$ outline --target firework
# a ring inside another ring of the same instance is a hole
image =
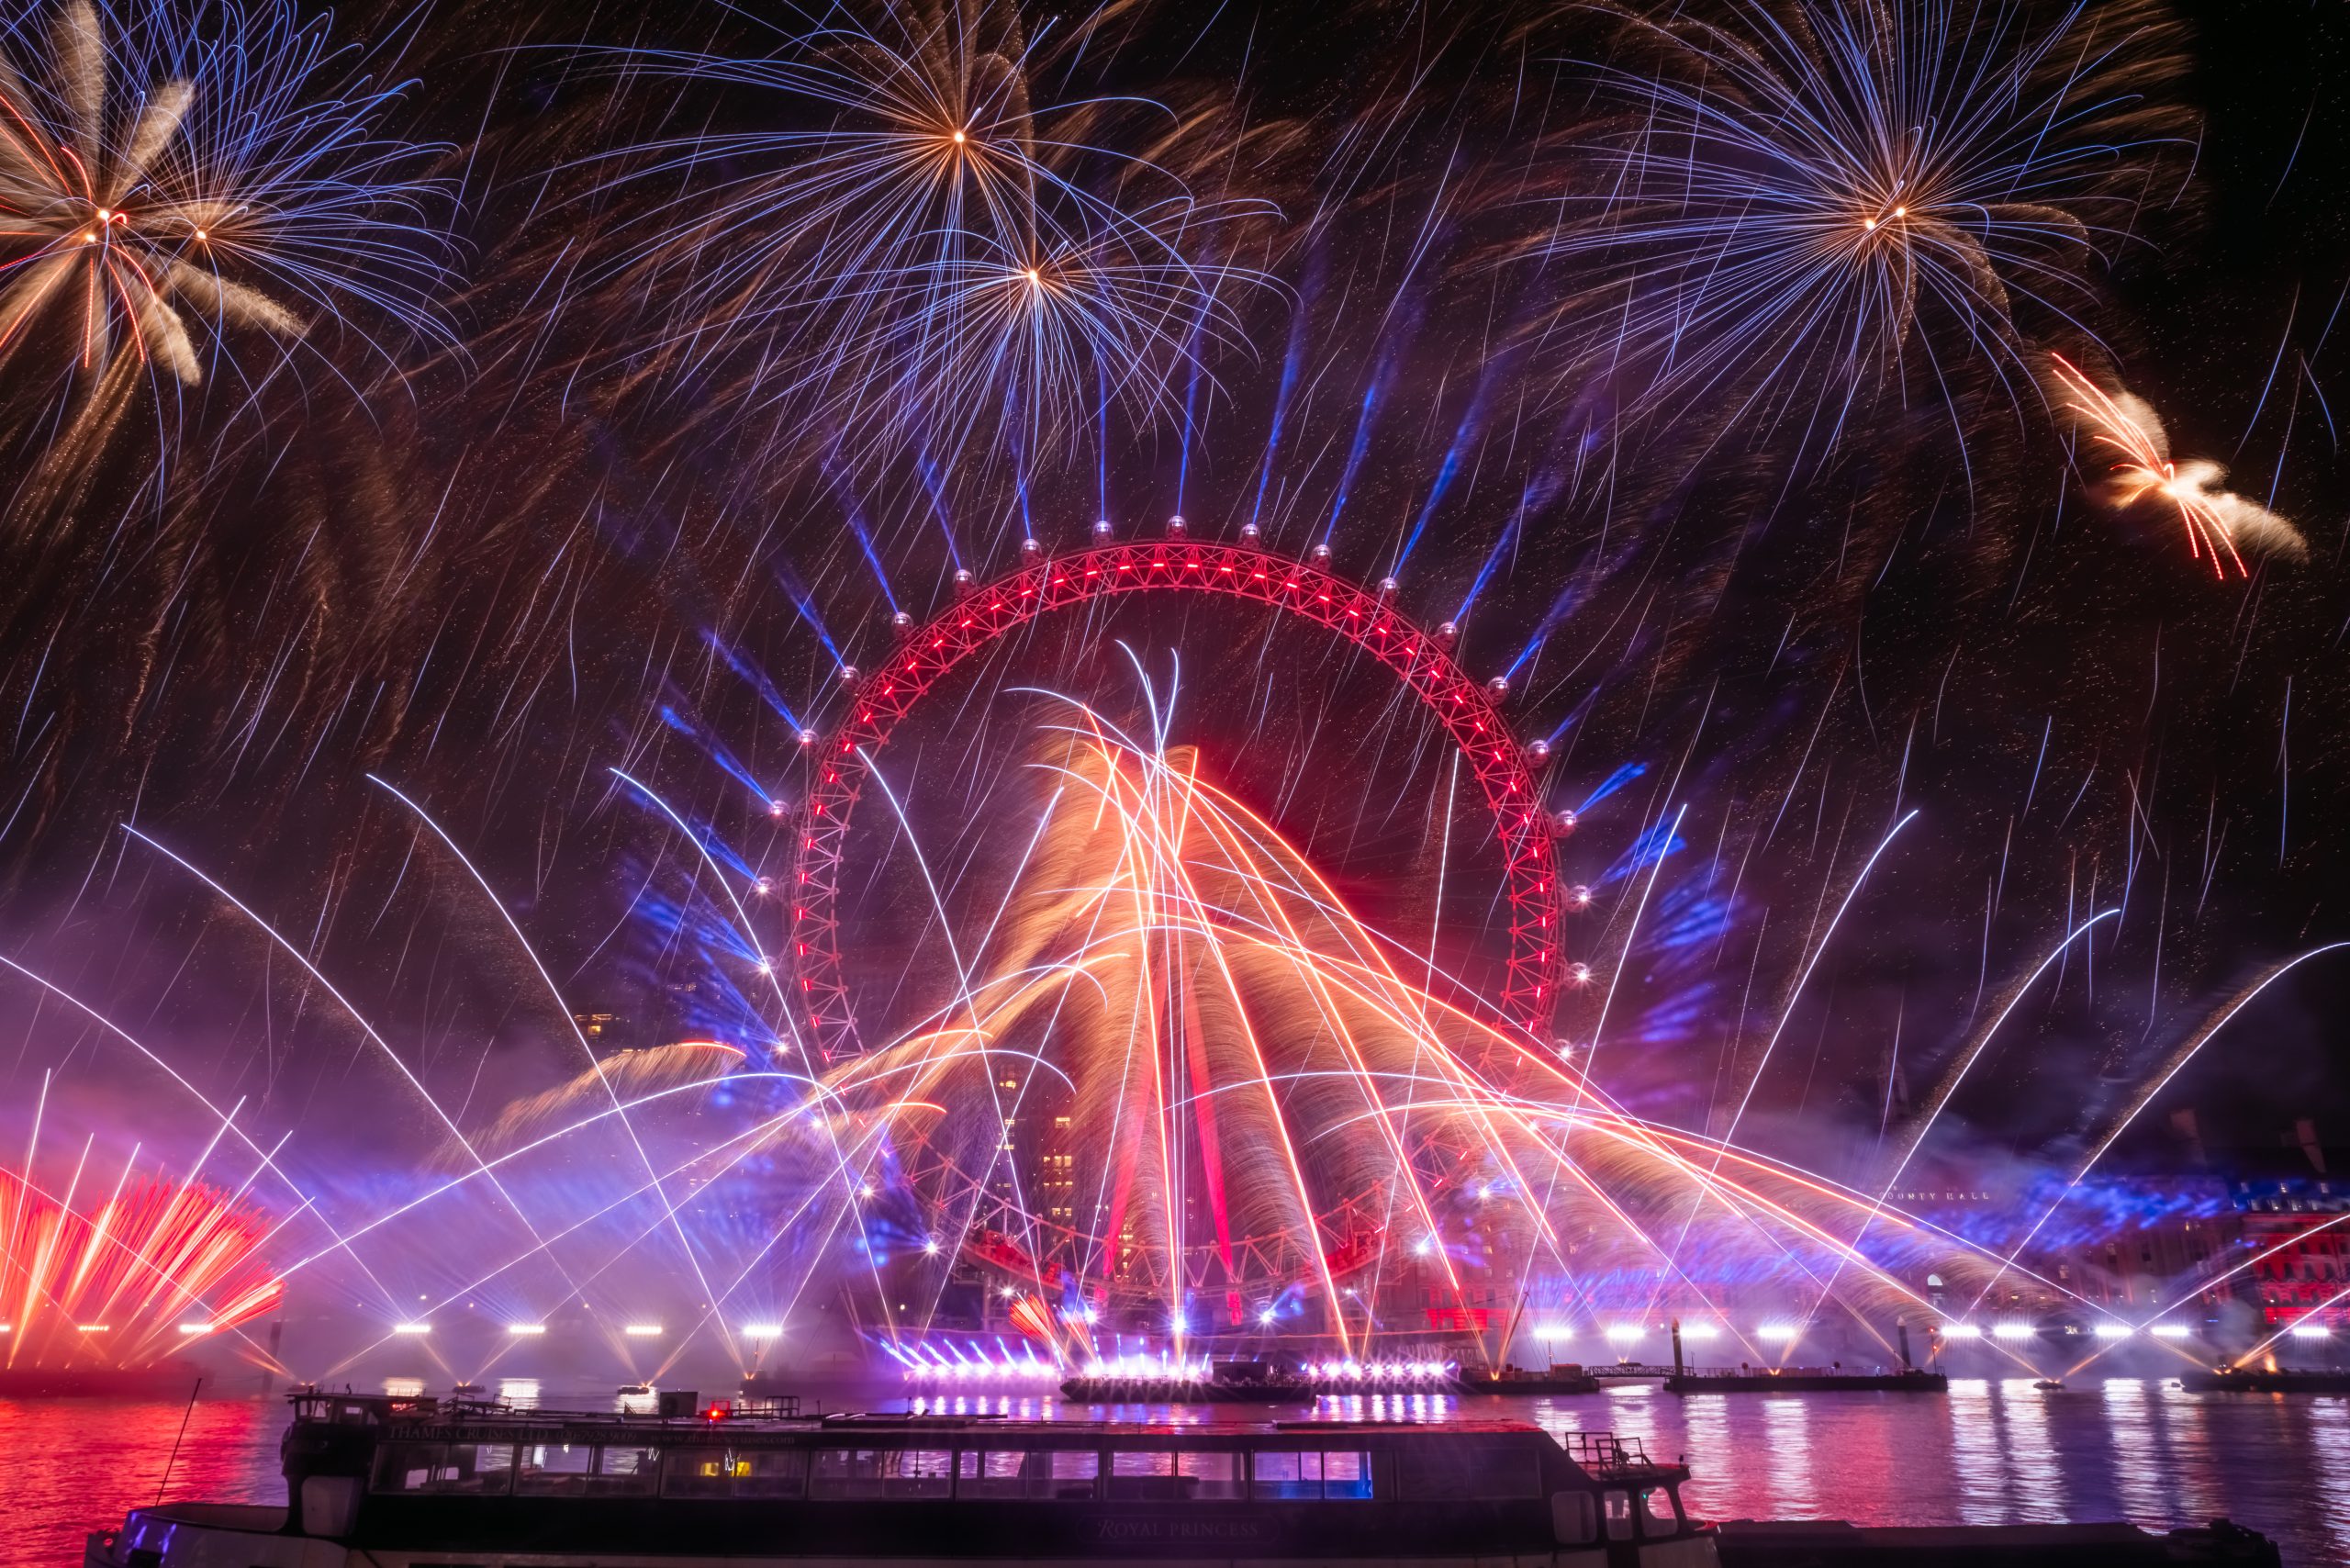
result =
[[[677,186],[645,215],[618,263],[637,290],[670,305],[646,357],[663,369],[733,376],[730,405],[815,421],[846,460],[911,454],[929,465],[984,447],[1049,455],[1111,401],[1164,412],[1169,371],[1241,336],[1229,294],[1264,283],[1256,271],[1218,258],[1230,223],[1262,204],[1200,201],[1167,168],[1085,138],[1109,113],[1102,101],[1044,101],[1030,80],[1036,47],[1010,4],[932,5],[889,8],[868,28],[847,18],[786,39],[768,55],[632,52],[626,69],[658,80],[749,92],[762,100],[760,128],[653,141],[610,153],[627,165],[606,187]]]
[[[63,426],[66,461],[86,458],[145,384],[167,393],[228,378],[251,394],[303,346],[322,353],[322,328],[389,353],[384,330],[431,330],[431,295],[443,278],[442,244],[430,219],[444,198],[424,170],[437,150],[387,137],[378,129],[400,90],[346,81],[348,56],[290,5],[131,0],[126,15],[103,13],[89,0],[69,0],[43,17],[27,9],[0,30],[0,360],[18,377],[28,358],[47,358],[79,422]]]
[[[2245,576],[2244,554],[2300,560],[2308,554],[2305,541],[2290,522],[2255,502],[2217,487],[2227,470],[2210,461],[2174,462],[2165,429],[2149,404],[2127,390],[2107,393],[2061,356],[2051,356],[2061,407],[2074,414],[2095,443],[2115,454],[2109,477],[2099,487],[2099,499],[2119,511],[2151,498],[2176,510],[2192,557],[2208,562],[2216,576],[2224,577],[2229,565]]]
[[[1874,1205],[1779,1163],[1639,1121],[1552,1054],[1404,979],[1416,959],[1369,929],[1271,825],[1202,777],[1195,752],[1136,746],[1083,710],[1037,760],[1051,786],[1036,840],[961,968],[963,998],[913,1033],[828,1074],[842,1144],[866,1148],[850,1207],[870,1210],[875,1183],[895,1170],[932,1227],[929,1255],[950,1254],[1026,1294],[1058,1296],[1064,1322],[1110,1321],[1173,1337],[1279,1324],[1346,1345],[1368,1330],[1371,1300],[1423,1300],[1436,1316],[1539,1290],[1562,1295],[1546,1308],[1584,1308],[1609,1288],[1705,1301],[1726,1279],[1776,1270],[1824,1279],[1850,1263],[1857,1286],[1844,1308],[1903,1298],[1885,1260],[1911,1252],[1967,1275],[1981,1260],[1899,1217],[1881,1255],[1863,1259],[1852,1244]],[[1050,1127],[1035,1148],[1014,1148],[1013,1126]]]
[[[1889,6],[1866,0],[1740,0],[1719,23],[1692,10],[1622,15],[1627,44],[1643,64],[1594,67],[1600,84],[1628,110],[1626,131],[1571,144],[1599,169],[1594,188],[1565,196],[1559,227],[1532,248],[1539,257],[1595,269],[1596,283],[1576,296],[1585,374],[1628,377],[1635,403],[1671,410],[1714,404],[1770,420],[1792,417],[1831,443],[1863,397],[1919,386],[1947,400],[1968,361],[1985,361],[2002,382],[2015,379],[2034,321],[2066,322],[2089,297],[2083,269],[2132,239],[2150,162],[2174,142],[2181,122],[2158,94],[2178,69],[2168,31],[2138,6],[2053,6],[2036,26],[2029,7],[1976,8],[1948,0]]]
[[[198,1338],[222,1332],[269,1309],[283,1296],[283,1282],[258,1256],[268,1227],[253,1209],[205,1185],[132,1177],[127,1166],[114,1191],[94,1209],[76,1209],[73,1188],[56,1197],[13,1170],[0,1171],[0,1320],[7,1325],[6,1367],[135,1368],[149,1364]]]

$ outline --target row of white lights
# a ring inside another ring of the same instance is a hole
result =
[[[1656,1331],[1645,1325],[1615,1323],[1603,1328],[1603,1337],[1614,1343],[1635,1342]],[[2030,1323],[2002,1322],[1990,1327],[1989,1336],[2005,1341],[2034,1338],[2041,1330]],[[1784,1323],[1765,1323],[1756,1327],[1754,1336],[1760,1340],[1784,1342],[1800,1338],[1801,1327]],[[1955,1322],[1940,1325],[1942,1337],[1952,1339],[1980,1339],[1986,1332],[1980,1325]],[[1721,1327],[1711,1322],[1683,1325],[1679,1332],[1684,1340],[1710,1341],[1721,1337]],[[2129,1338],[2139,1331],[2137,1326],[2109,1320],[2096,1325],[2091,1332],[2098,1338],[2114,1339]],[[2179,1339],[2190,1338],[2193,1330],[2185,1324],[2161,1323],[2146,1327],[2146,1332],[2156,1338]],[[1536,1338],[1550,1342],[1574,1338],[1575,1329],[1565,1324],[1548,1324],[1536,1328]],[[2300,1322],[2289,1328],[2290,1336],[2302,1338],[2331,1338],[2331,1329],[2322,1323]]]
[[[1090,1377],[1179,1378],[1194,1381],[1204,1381],[1211,1375],[1208,1359],[1172,1361],[1163,1352],[1155,1357],[1146,1353],[1131,1353],[1110,1359],[1096,1359],[1087,1364],[1086,1372]]]
[[[783,1332],[781,1326],[773,1324],[749,1324],[742,1327],[739,1332],[746,1338],[762,1339],[780,1338]],[[621,1328],[624,1335],[636,1338],[655,1338],[665,1334],[665,1327],[656,1324],[628,1324]],[[505,1329],[511,1336],[528,1337],[544,1335],[548,1330],[544,1323],[511,1323]],[[422,1321],[394,1324],[391,1332],[402,1336],[421,1336],[432,1332],[432,1326]],[[208,1332],[209,1325],[181,1325],[183,1333]]]
[[[910,1378],[941,1377],[962,1378],[1012,1377],[1058,1375],[1058,1370],[1053,1363],[1034,1358],[998,1361],[985,1361],[953,1362],[914,1361],[908,1366],[907,1374]]]
[[[1435,1361],[1363,1362],[1346,1361],[1307,1364],[1305,1371],[1310,1375],[1325,1379],[1423,1380],[1444,1378],[1452,1375],[1451,1364]]]

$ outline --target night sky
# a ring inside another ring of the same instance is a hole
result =
[[[274,1132],[332,1126],[353,1170],[397,1170],[434,1132],[359,1066],[365,1042],[287,945],[315,963],[446,1103],[488,1106],[559,1071],[566,1034],[498,904],[573,1005],[614,1010],[655,1038],[772,1033],[708,903],[692,843],[610,770],[641,778],[748,870],[782,877],[806,767],[795,734],[841,715],[839,674],[951,600],[953,573],[1009,571],[1024,536],[1073,551],[1098,517],[1148,537],[1181,510],[1194,536],[1313,547],[1427,624],[1457,620],[1468,673],[1510,676],[1509,721],[1550,745],[1548,805],[1580,810],[1561,874],[1595,890],[1568,943],[1595,973],[1552,1031],[1641,1114],[1718,1133],[1750,1093],[1740,1140],[1862,1173],[1970,1062],[1932,1141],[1938,1159],[2069,1166],[2114,1128],[2213,1011],[2286,958],[2349,935],[2350,497],[2337,431],[2350,413],[2350,22],[2331,4],[1814,6],[1818,17],[1945,34],[1943,69],[2065,29],[2053,59],[2109,52],[2047,141],[2086,149],[2045,199],[2091,235],[2000,207],[2036,235],[1998,279],[2008,318],[1968,321],[1948,298],[1774,327],[1759,295],[1665,342],[1673,141],[1634,84],[1696,81],[1690,29],[1796,13],[1701,4],[1662,33],[1635,6],[1124,5],[1092,16],[1023,7],[1037,158],[1058,201],[1162,291],[1196,291],[1027,375],[927,338],[918,375],[873,337],[924,286],[878,273],[809,306],[826,237],[757,246],[803,213],[766,185],[860,112],[712,62],[803,58],[786,8],[664,6],[654,14],[452,1],[338,11],[318,84],[396,85],[373,134],[414,146],[395,224],[429,268],[369,298],[320,251],[302,336],[199,320],[197,385],[152,364],[116,383],[77,368],[72,312],[43,307],[0,359],[11,511],[0,590],[0,947]],[[1137,723],[1181,666],[1169,735],[1299,843],[1364,915],[1490,996],[1506,950],[1498,852],[1438,729],[1380,667],[1314,629],[1216,601],[1143,599],[1034,629],[934,692],[889,753],[907,822],[962,915],[979,910],[1025,833],[1041,686]],[[2169,1111],[2199,1106],[2212,1142],[2269,1145],[2299,1115],[2350,1142],[2349,956],[2314,958],[2253,1005],[2136,1115],[2123,1152],[2160,1161]],[[2045,392],[2056,353],[2158,410],[2175,457],[2208,459],[2306,543],[2211,567],[2160,498],[2108,505],[2104,455]],[[57,1102],[113,1144],[187,1138],[168,1082],[54,994],[14,977],[0,991],[1,1137],[53,1069]],[[907,837],[869,801],[853,834],[841,940],[872,1027],[937,1004],[953,976]],[[113,17],[119,62],[168,74],[122,38],[192,26],[171,2]],[[1980,1051],[1984,1030],[2073,925],[2107,908]],[[32,78],[50,50],[45,6],[0,40]],[[398,797],[412,798],[473,857],[497,902]],[[131,823],[284,932],[279,946]],[[1828,926],[1873,850],[1914,809],[1838,927]]]

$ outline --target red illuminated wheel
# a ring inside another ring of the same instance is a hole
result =
[[[1122,593],[1181,592],[1224,596],[1261,603],[1334,631],[1380,659],[1422,700],[1460,747],[1494,818],[1508,881],[1510,955],[1502,1002],[1506,1013],[1531,1032],[1543,1035],[1565,971],[1552,834],[1525,750],[1513,740],[1487,689],[1465,675],[1440,642],[1397,611],[1386,599],[1345,581],[1322,567],[1249,546],[1176,542],[1105,546],[1059,559],[1035,560],[1000,580],[968,588],[950,608],[907,634],[892,658],[858,680],[845,717],[815,745],[807,814],[796,838],[790,922],[791,951],[800,1020],[824,1060],[861,1048],[839,957],[837,901],[845,833],[867,773],[892,730],[931,687],[1002,636],[1046,613]]]

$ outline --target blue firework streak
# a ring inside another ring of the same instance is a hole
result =
[[[432,303],[446,279],[448,190],[427,172],[443,149],[401,140],[382,129],[406,86],[364,77],[354,51],[330,43],[330,19],[305,20],[294,6],[268,0],[134,0],[114,14],[71,0],[50,11],[20,10],[0,26],[0,362],[51,353],[57,386],[127,390],[143,378],[171,389],[236,377],[249,391],[307,348],[323,364],[327,345],[351,338],[385,354],[418,332],[447,339]],[[92,405],[119,411],[120,397]]]
[[[1595,66],[1601,85],[1629,110],[1627,131],[1577,152],[1598,157],[1597,188],[1565,198],[1562,223],[1535,248],[1539,256],[1597,265],[1597,287],[1579,299],[1586,373],[1622,377],[1627,401],[1648,411],[1695,409],[1802,423],[1807,439],[1832,445],[1864,397],[1917,391],[1953,405],[1961,371],[1984,363],[2017,403],[2035,382],[2022,361],[2028,336],[2042,330],[2094,337],[2077,315],[2091,296],[2085,271],[2130,241],[2150,192],[2149,169],[2179,142],[2180,118],[2143,90],[2179,71],[2171,29],[2136,4],[2038,7],[2010,0],[1921,0],[1894,7],[1858,0],[1740,1],[1719,25],[1686,14],[1625,17],[1626,33],[1651,67]]]
[[[1074,445],[1107,396],[1156,417],[1181,417],[1174,373],[1189,381],[1208,352],[1244,341],[1229,295],[1269,284],[1261,273],[1218,258],[1223,230],[1259,203],[1200,201],[1166,168],[1083,137],[1124,101],[1036,102],[1029,85],[1034,45],[1011,5],[921,5],[883,9],[870,27],[839,13],[757,56],[644,50],[622,56],[627,73],[752,96],[758,126],[659,140],[612,152],[620,170],[599,189],[662,188],[616,263],[647,298],[665,302],[646,356],[655,365],[729,382],[733,404],[833,431],[842,459],[855,464],[921,451],[949,459],[983,446],[1036,454]]]

